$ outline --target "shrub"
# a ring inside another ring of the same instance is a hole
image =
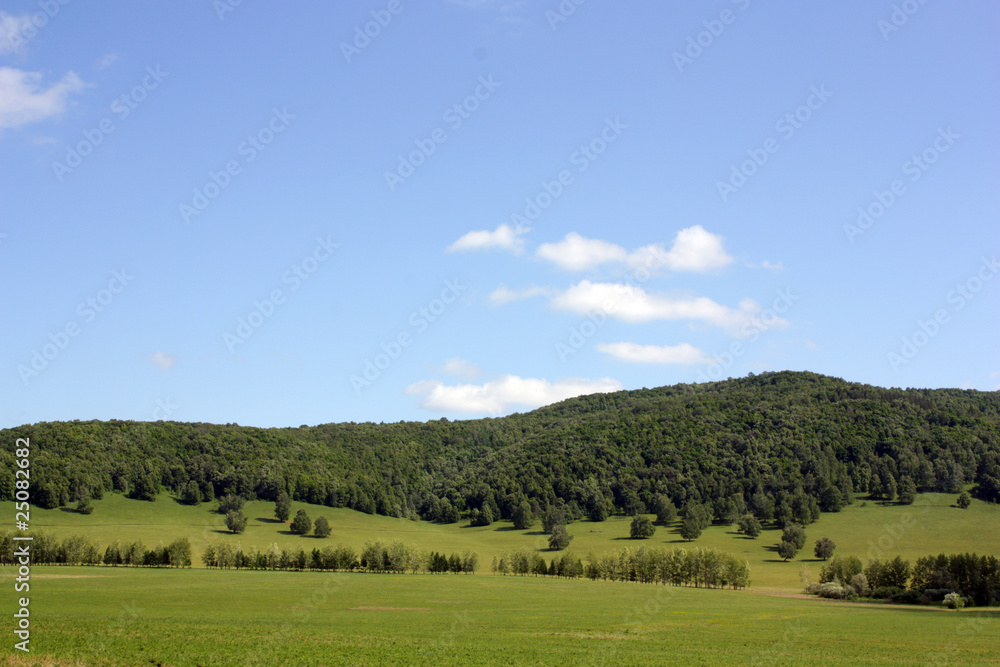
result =
[[[861,597],[867,597],[872,593],[867,579],[863,573],[857,573],[851,578],[850,583],[851,588]]]
[[[892,586],[881,586],[871,590],[871,597],[873,598],[889,600],[895,597],[903,592],[903,589]]]
[[[965,601],[960,594],[952,592],[945,595],[943,602],[944,605],[950,609],[959,610],[965,606]]]

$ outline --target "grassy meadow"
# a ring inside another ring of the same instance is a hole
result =
[[[66,567],[37,569],[32,588],[33,649],[29,663],[9,657],[0,664],[101,665],[366,665],[419,664],[452,665],[559,664],[593,665],[732,664],[923,664],[940,660],[952,664],[985,664],[996,660],[1000,611],[909,609],[779,597],[744,591],[706,590],[613,582],[471,575],[390,575]],[[13,606],[6,597],[4,613]]]
[[[438,525],[294,503],[293,513],[303,506],[313,519],[326,515],[334,530],[327,540],[295,535],[273,519],[273,503],[247,502],[248,529],[241,535],[230,535],[210,505],[184,506],[164,495],[152,504],[108,494],[89,516],[63,510],[32,510],[32,527],[60,536],[83,532],[103,544],[140,538],[149,546],[187,535],[192,543],[195,568],[182,570],[87,567],[34,566],[31,583],[32,652],[27,658],[6,647],[0,665],[219,665],[444,664],[467,665],[546,664],[997,664],[1000,610],[967,609],[956,613],[937,608],[848,603],[800,596],[799,569],[806,563],[814,580],[821,564],[812,557],[811,543],[824,535],[837,542],[837,553],[910,559],[936,552],[1000,553],[1000,507],[975,501],[967,511],[955,508],[953,495],[923,494],[909,507],[858,502],[807,527],[809,545],[793,562],[782,562],[773,551],[780,532],[766,529],[757,540],[746,539],[730,527],[712,526],[691,544],[681,540],[675,527],[659,528],[651,540],[628,540],[629,519],[618,516],[601,523],[582,521],[568,526],[577,555],[643,545],[710,546],[748,558],[754,580],[748,591],[711,590],[629,583],[490,575],[488,566],[495,555],[513,547],[546,548],[540,529],[514,530],[505,522],[475,529],[462,524]],[[356,573],[217,571],[200,567],[202,547],[224,538],[263,548],[272,543],[309,549],[318,545],[344,543],[359,547],[372,537],[401,540],[432,551],[474,550],[481,556],[479,575],[389,575]],[[3,595],[2,612],[11,618],[17,597]],[[13,567],[0,568],[11,592]]]
[[[912,560],[933,553],[970,552],[1000,554],[1000,507],[975,500],[966,511],[956,508],[954,494],[919,494],[913,506],[884,505],[859,500],[838,513],[823,514],[819,521],[806,527],[808,543],[794,561],[784,562],[775,554],[781,531],[765,529],[755,541],[738,534],[735,526],[709,526],[698,540],[686,543],[678,533],[678,526],[659,527],[651,539],[639,541],[628,539],[630,518],[617,516],[600,523],[579,520],[567,528],[573,539],[569,549],[584,558],[591,549],[597,554],[641,545],[704,546],[743,556],[750,562],[753,589],[792,592],[801,590],[799,573],[802,562],[809,566],[813,579],[817,578],[821,562],[813,558],[812,545],[819,537],[830,537],[837,545],[837,553],[863,558],[900,556]],[[525,531],[514,530],[508,521],[472,528],[465,522],[454,524],[434,524],[360,513],[350,510],[293,502],[292,514],[304,507],[312,519],[327,516],[333,531],[328,539],[296,535],[273,518],[273,502],[249,501],[243,509],[248,519],[246,531],[239,535],[230,534],[212,502],[194,506],[182,505],[163,493],[156,502],[130,500],[116,494],[108,494],[101,500],[94,501],[95,513],[86,516],[62,509],[32,509],[32,527],[61,536],[83,532],[104,546],[117,539],[121,541],[140,539],[149,547],[187,535],[192,544],[194,567],[201,567],[200,556],[205,546],[223,539],[238,541],[245,547],[265,548],[273,543],[310,550],[314,547],[342,543],[359,548],[369,539],[399,539],[422,548],[450,553],[470,549],[479,553],[480,571],[487,573],[493,557],[510,548],[547,549],[547,536],[541,533],[540,523]],[[14,523],[11,503],[3,510],[11,514],[5,525]]]

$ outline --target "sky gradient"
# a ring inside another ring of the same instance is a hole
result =
[[[577,394],[723,379],[770,370],[807,370],[885,387],[999,389],[1000,77],[996,3],[846,2],[800,5],[721,0],[709,3],[454,0],[271,4],[230,0],[113,5],[38,0],[6,3],[0,13],[0,260],[4,341],[0,350],[0,426],[71,419],[163,419],[265,426],[494,416],[525,411]]]

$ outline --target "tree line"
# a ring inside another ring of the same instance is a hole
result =
[[[284,493],[292,500],[391,516],[442,522],[466,519],[478,526],[526,515],[537,521],[550,511],[563,511],[568,521],[654,513],[665,501],[682,510],[700,506],[710,522],[735,523],[748,514],[763,522],[809,524],[823,512],[837,512],[859,492],[881,502],[909,503],[920,490],[956,493],[973,482],[972,494],[988,502],[1000,502],[1000,393],[965,390],[884,389],[809,373],[781,372],[716,382],[582,396],[521,415],[454,422],[349,423],[274,429],[170,422],[88,421],[42,423],[3,430],[4,438],[30,437],[34,453],[30,494],[33,502],[46,509],[74,504],[84,513],[108,491],[151,502],[163,490],[188,503],[212,502],[225,496],[275,501]],[[12,452],[0,449],[0,501],[13,498],[14,488]],[[698,510],[683,528],[694,535],[706,518]]]
[[[31,562],[37,564],[68,565],[99,565],[145,567],[191,567],[191,546],[188,538],[179,538],[166,545],[162,543],[148,549],[141,540],[123,543],[117,540],[103,549],[97,542],[83,535],[68,536],[60,540],[46,533],[39,531],[32,534],[33,539],[30,543]],[[7,531],[0,535],[0,565],[17,564],[15,550],[18,543],[14,541],[14,533]]]
[[[921,557],[911,566],[910,562],[898,556],[888,560],[872,559],[865,566],[857,556],[836,556],[821,568],[819,583],[807,586],[807,592],[826,597],[849,599],[862,598],[883,599],[894,602],[916,604],[930,604],[944,601],[950,593],[962,598],[962,605],[991,606],[1000,603],[1000,560],[994,556],[964,553]]]
[[[620,551],[596,555],[592,552],[588,554],[586,563],[568,553],[554,558],[547,565],[541,555],[522,548],[506,551],[492,562],[492,572],[504,575],[546,575],[575,578],[584,577],[594,580],[626,581],[644,583],[658,583],[663,585],[743,589],[751,584],[749,562],[711,548],[684,549],[642,546],[636,549],[625,548]]]
[[[224,541],[208,546],[203,553],[202,562],[207,568],[265,570],[302,570],[387,573],[459,573],[474,574],[478,566],[478,554],[468,550],[461,554],[454,553],[449,556],[435,551],[422,550],[398,540],[386,543],[379,540],[367,541],[360,552],[347,545],[328,546],[312,549],[309,554],[303,549],[280,548],[276,543],[263,550],[253,547],[245,551],[239,543]]]

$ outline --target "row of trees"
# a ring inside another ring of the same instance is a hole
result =
[[[37,564],[128,566],[139,567],[191,567],[191,546],[188,538],[179,538],[166,545],[161,542],[156,547],[148,548],[140,540],[129,543],[114,542],[103,549],[97,542],[83,535],[71,535],[60,540],[41,531],[33,533],[30,545],[31,562]],[[17,546],[27,543],[14,541],[14,533],[8,531],[0,535],[0,565],[17,564],[14,553]]]
[[[464,517],[482,526],[496,520],[516,520],[524,505],[535,519],[562,505],[569,520],[602,520],[611,514],[658,514],[664,498],[677,508],[706,507],[711,521],[734,523],[748,512],[762,522],[810,524],[820,512],[836,512],[858,492],[879,500],[907,502],[920,490],[956,493],[973,481],[973,495],[994,503],[1000,500],[1000,397],[995,392],[883,389],[812,374],[783,372],[717,382],[577,397],[530,413],[485,420],[348,424],[276,429],[263,429],[226,425],[100,421],[32,424],[2,431],[6,441],[25,436],[32,440],[33,459],[31,501],[47,509],[81,502],[83,511],[106,491],[152,501],[165,489],[186,503],[208,502],[227,495],[274,501],[286,494],[289,499],[392,516],[454,523]],[[13,453],[0,449],[0,501],[14,495]],[[685,530],[694,533],[698,522],[691,517]]]
[[[744,588],[750,585],[749,562],[713,549],[685,549],[642,546],[636,549],[626,548],[614,553],[588,554],[586,563],[567,552],[546,563],[543,557],[524,548],[509,550],[493,560],[492,572],[502,574],[571,577],[583,577],[594,579],[715,588],[725,587]]]
[[[252,547],[245,551],[239,543],[224,541],[206,547],[201,560],[206,567],[225,569],[342,571],[347,572],[360,571],[380,573],[443,573],[447,572],[474,574],[478,566],[478,555],[471,551],[448,555],[422,550],[397,540],[387,543],[376,540],[367,542],[360,552],[346,545],[328,546],[312,549],[309,554],[303,549],[280,548],[276,543],[263,550]]]
[[[897,602],[926,604],[942,601],[948,593],[956,593],[966,601],[981,606],[990,606],[1000,603],[1000,561],[996,557],[966,553],[962,554],[929,556],[919,558],[912,567],[909,561],[897,556],[889,560],[872,559],[865,566],[857,556],[837,556],[824,565],[820,573],[820,583],[807,591],[830,597],[868,597],[893,600]]]

